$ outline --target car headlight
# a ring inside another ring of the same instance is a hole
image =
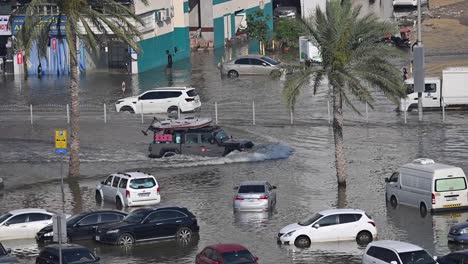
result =
[[[465,228],[461,230],[460,229],[459,234],[468,234],[468,228]]]
[[[119,229],[113,229],[115,230],[110,230],[105,233],[107,234],[111,234],[120,232],[119,231]]]
[[[45,237],[49,237],[53,236],[53,231],[49,232],[48,232],[43,235]]]
[[[292,230],[294,231],[291,231],[285,234],[283,237],[289,237],[297,230]]]

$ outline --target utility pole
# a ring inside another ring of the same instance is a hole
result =
[[[418,94],[418,111],[419,121],[422,121],[423,117],[422,94],[425,90],[424,69],[424,48],[422,43],[421,30],[421,14],[422,16],[421,7],[421,0],[418,0],[417,5],[418,14],[417,19],[417,45],[413,49],[413,57],[415,69],[414,74],[414,87]]]

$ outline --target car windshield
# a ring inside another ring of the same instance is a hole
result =
[[[317,213],[312,216],[303,220],[304,221],[300,221],[298,224],[302,226],[306,226],[310,225],[322,217],[324,216],[322,215]]]
[[[263,185],[241,185],[239,188],[238,193],[264,193],[265,191],[265,186]]]
[[[459,177],[455,178],[449,178],[436,180],[435,189],[436,192],[440,192],[453,191],[465,190],[466,189],[466,185],[465,178],[463,177]]]
[[[276,65],[280,63],[280,62],[268,57],[261,57],[262,60],[266,61],[271,64],[274,65]]]
[[[66,263],[74,263],[72,264],[79,263],[87,263],[91,261],[95,261],[96,259],[96,257],[88,251],[84,250],[74,250],[65,253],[64,256]]]
[[[399,253],[399,255],[402,261],[402,264],[435,264],[437,263],[427,252],[423,250],[418,250],[420,251],[415,251],[409,252]]]
[[[240,250],[242,251],[228,252],[222,253],[222,257],[224,261],[224,263],[229,264],[243,264],[252,263],[256,260],[248,250]]]
[[[136,211],[126,216],[123,220],[123,221],[132,223],[136,223],[141,222],[146,215],[147,215],[146,212],[138,211]]]
[[[75,223],[82,218],[84,214],[78,214],[74,215],[67,219],[67,224],[73,224]]]
[[[155,186],[156,184],[154,179],[152,178],[141,178],[139,179],[132,179],[130,182],[130,188],[135,189],[142,189],[151,188]]]
[[[12,216],[13,215],[8,213],[6,214],[5,214],[1,216],[0,217],[0,223],[3,223],[4,221]]]
[[[223,130],[219,130],[216,134],[216,136],[215,137],[218,142],[222,142],[230,137],[225,133],[225,131]]]

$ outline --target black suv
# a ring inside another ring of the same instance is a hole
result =
[[[65,264],[91,264],[91,263],[95,264],[99,263],[100,258],[98,257],[86,247],[79,245],[70,244],[62,245],[62,263]],[[50,245],[43,248],[40,253],[36,260],[36,264],[59,264],[59,245]]]
[[[236,139],[231,137],[221,128],[217,126],[205,126],[207,127],[192,129],[168,129],[161,132],[160,130],[154,130],[155,134],[153,140],[148,149],[150,153],[149,158],[159,158],[175,154],[196,155],[211,157],[219,157],[224,156],[235,150],[240,151],[252,148],[254,144],[250,140]],[[171,141],[167,141],[161,142],[157,141],[157,134],[160,133],[170,135]]]
[[[67,238],[69,242],[73,241],[82,240],[90,240],[94,239],[95,232],[97,227],[101,225],[121,221],[128,214],[120,211],[108,210],[97,210],[99,211],[88,212],[84,212],[73,216],[67,220]],[[39,231],[36,236],[36,241],[39,243],[43,243],[52,242],[53,236],[53,229],[52,225],[48,225]]]
[[[137,209],[124,218],[122,222],[105,225],[99,227],[96,233],[95,240],[100,242],[127,246],[135,243],[161,239],[175,238],[183,240],[190,240],[194,232],[198,234],[199,228],[196,217],[187,209],[179,207],[164,207],[160,208],[147,208]]]

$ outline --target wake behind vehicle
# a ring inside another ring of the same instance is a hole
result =
[[[235,139],[229,136],[223,129],[218,126],[211,124],[212,120],[209,118],[188,118],[184,119],[159,121],[155,118],[148,129],[154,133],[153,141],[149,146],[149,157],[154,158],[160,158],[177,154],[190,155],[197,155],[211,157],[219,157],[224,156],[234,151],[242,151],[253,147],[253,143],[248,140]],[[142,132],[146,135],[145,131]]]

